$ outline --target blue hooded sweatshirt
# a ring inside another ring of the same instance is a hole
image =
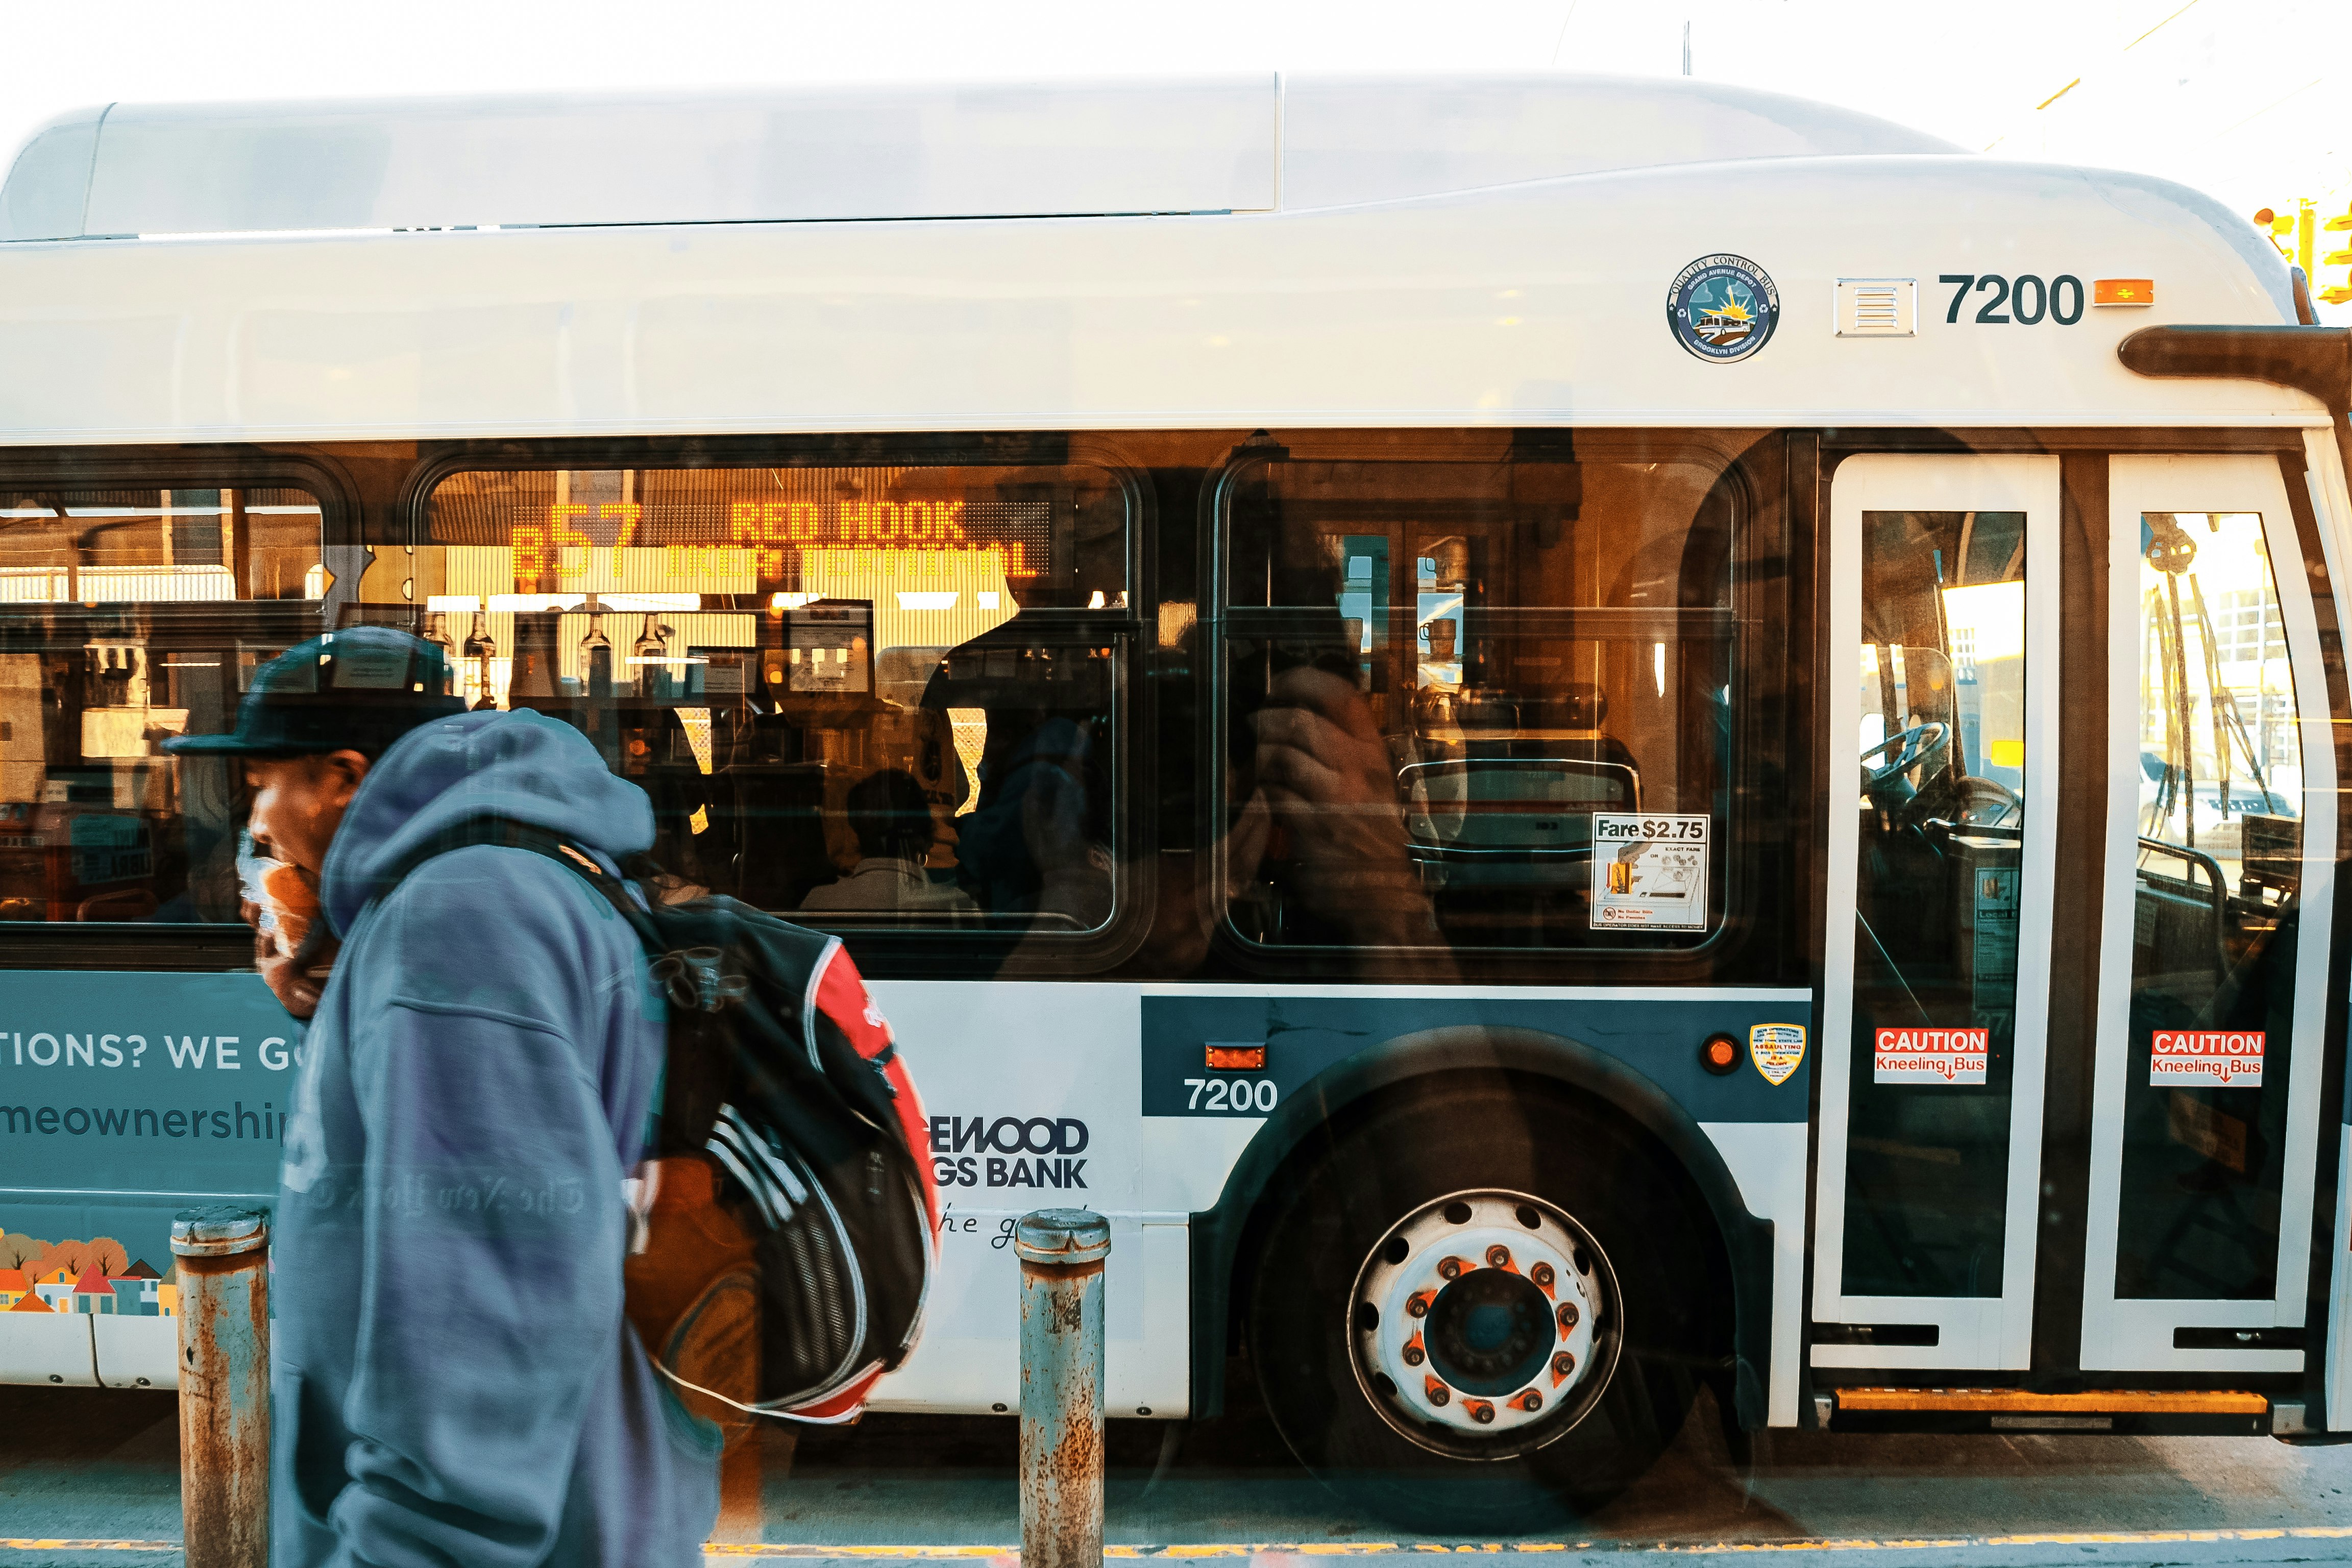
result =
[[[624,1176],[635,1166],[662,1061],[665,1017],[633,929],[580,877],[530,850],[476,846],[432,858],[379,899],[382,879],[420,846],[465,818],[496,815],[552,828],[611,860],[650,846],[654,824],[646,795],[606,771],[593,745],[571,727],[527,711],[477,711],[436,721],[402,738],[367,775],[331,843],[321,879],[322,914],[345,942],[306,1039],[275,1218],[273,1563],[416,1568],[696,1564],[718,1509],[718,1429],[689,1416],[661,1384],[623,1315]]]

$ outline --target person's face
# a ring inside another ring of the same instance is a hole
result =
[[[334,834],[371,765],[362,752],[347,750],[320,755],[278,759],[251,758],[246,764],[247,780],[253,795],[249,827],[259,853],[299,866],[316,883]]]

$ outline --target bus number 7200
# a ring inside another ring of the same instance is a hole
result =
[[[1272,1079],[1206,1079],[1195,1078],[1182,1080],[1191,1092],[1187,1110],[1194,1110],[1226,1111],[1238,1114],[1263,1114],[1272,1112],[1277,1099],[1277,1086]]]
[[[1990,294],[1972,317],[1976,323],[2038,325],[2046,318],[2060,325],[2072,326],[2082,319],[2085,293],[2080,279],[2063,274],[2046,282],[2039,275],[2026,274],[2011,279],[1997,276],[1948,274],[1939,276],[1938,282],[1955,287],[1947,317],[1948,323],[1958,324],[1970,291]]]

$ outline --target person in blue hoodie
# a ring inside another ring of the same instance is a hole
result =
[[[169,742],[175,752],[224,754],[247,770],[256,847],[315,879],[323,917],[343,944],[305,1039],[273,1222],[273,1562],[278,1568],[697,1565],[718,1510],[719,1429],[688,1415],[661,1383],[623,1316],[624,1177],[635,1167],[664,1058],[665,1015],[635,933],[583,879],[537,852],[478,843],[406,866],[467,819],[496,816],[558,831],[614,868],[655,837],[648,797],[605,769],[592,743],[571,727],[529,711],[463,711],[440,649],[391,628],[361,627],[312,638],[258,668],[232,733]]]

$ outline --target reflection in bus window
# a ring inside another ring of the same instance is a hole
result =
[[[2026,822],[2021,799],[2030,762],[2025,746],[2025,527],[2023,512],[1865,511],[1863,521],[1860,777],[1851,808],[1859,810],[1852,1091],[1842,1290],[1851,1296],[1998,1298],[2003,1290],[2004,1215],[2014,1062],[2020,878]]]
[[[2130,1024],[2116,1296],[2265,1300],[2274,1294],[2285,1140],[2303,788],[2302,753],[2279,599],[2258,513],[2143,513],[2138,600],[2135,607],[2140,763]]]
[[[1517,949],[1688,945],[1719,922],[1732,693],[1729,547],[1737,507],[1721,462],[1628,444],[1517,445],[1503,435],[1451,460],[1310,460],[1305,452],[1243,469],[1228,486],[1225,781],[1227,916],[1243,937],[1266,944]]]
[[[433,489],[418,567],[426,635],[445,647],[475,707],[532,708],[573,723],[654,800],[658,835],[651,858],[675,878],[681,897],[706,889],[831,927],[1074,932],[1099,928],[1113,911],[1113,753],[1127,605],[1127,501],[1116,480],[1091,468],[1041,466],[465,471]]]
[[[47,921],[229,921],[238,918],[236,780],[219,760],[165,758],[158,742],[182,731],[227,729],[247,678],[256,666],[320,629],[318,610],[327,590],[319,500],[299,489],[218,488],[92,490],[18,486],[0,492],[0,920]]]

